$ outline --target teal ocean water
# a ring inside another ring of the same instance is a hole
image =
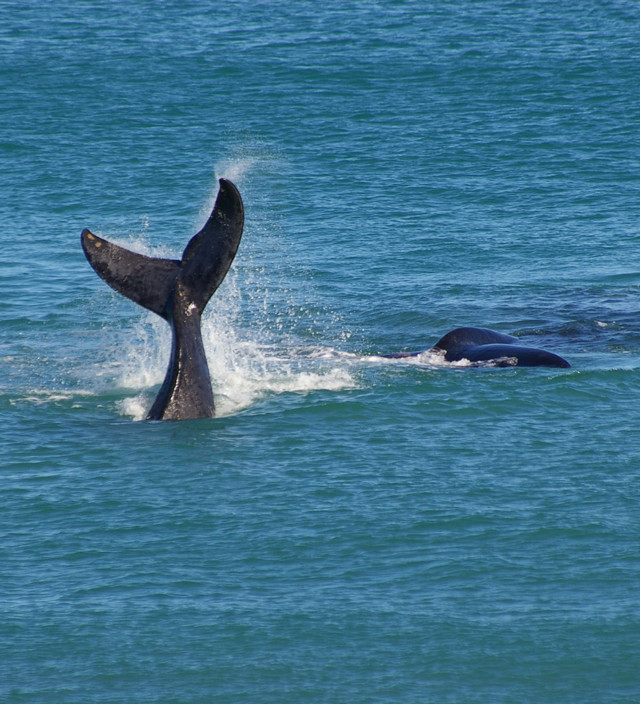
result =
[[[640,4],[625,0],[438,2],[207,2],[53,3],[0,1],[0,289],[0,701],[12,703],[489,704],[638,703],[640,694]],[[175,257],[208,216],[221,176],[236,182],[247,214],[243,240],[231,272],[208,306],[203,331],[220,416],[210,420],[152,423],[143,420],[167,368],[169,326],[107,288],[85,261],[78,238],[83,227],[140,252]],[[428,353],[411,359],[382,359],[379,354],[429,349],[441,335],[460,325],[491,327],[567,357],[572,368],[471,368]]]

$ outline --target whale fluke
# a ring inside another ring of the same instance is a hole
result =
[[[200,326],[201,316],[207,303],[226,275],[236,254],[242,236],[244,217],[242,199],[236,187],[227,179],[220,179],[218,195],[212,212],[202,229],[189,241],[180,260],[150,257],[132,252],[95,235],[86,229],[81,232],[81,243],[88,261],[101,278],[114,289],[131,300],[159,315],[170,323],[172,331],[172,351],[166,377],[147,418],[151,420],[168,419],[176,420],[212,417],[216,411]]]

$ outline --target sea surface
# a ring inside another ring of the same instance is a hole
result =
[[[0,701],[12,704],[638,704],[640,690],[640,3],[629,0],[414,2],[408,0],[51,2],[0,2]],[[110,290],[88,265],[79,243],[83,228],[147,255],[176,258],[210,213],[221,176],[238,185],[246,210],[245,232],[233,268],[206,308],[203,331],[219,416],[181,423],[143,420],[165,374],[171,344],[168,324]],[[500,367],[447,363],[433,351],[405,359],[383,359],[382,354],[428,350],[445,332],[462,325],[489,327],[566,357],[571,369]]]

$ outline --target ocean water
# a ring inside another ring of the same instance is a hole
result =
[[[170,1],[49,3],[0,1],[0,420],[0,701],[12,703],[488,704],[638,703],[640,693],[640,4],[628,0],[436,2]],[[235,265],[207,308],[203,329],[219,416],[208,420],[152,423],[143,420],[166,371],[170,340],[168,325],[108,289],[85,261],[78,238],[83,227],[147,255],[177,256],[208,215],[221,177],[233,179],[243,195],[247,222]],[[431,352],[411,359],[384,359],[379,354],[423,350],[460,324],[490,327],[567,357],[572,368],[478,368],[446,363]]]

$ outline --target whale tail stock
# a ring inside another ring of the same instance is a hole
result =
[[[212,212],[202,229],[189,241],[180,260],[156,258],[132,252],[97,236],[86,229],[81,234],[82,247],[89,262],[99,276],[119,293],[167,320],[172,327],[172,350],[167,374],[159,393],[148,415],[148,419],[179,419],[211,417],[215,411],[208,367],[201,336],[200,319],[207,303],[226,275],[236,254],[242,236],[244,217],[242,200],[236,187],[227,179],[220,179],[218,195]]]

